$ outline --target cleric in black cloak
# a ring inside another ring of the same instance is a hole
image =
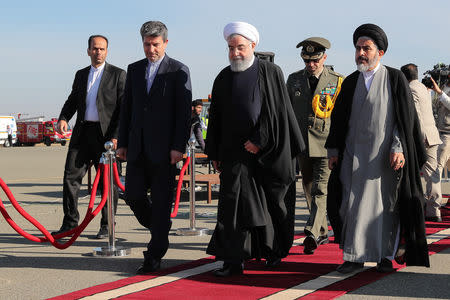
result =
[[[407,80],[399,70],[380,64],[381,58],[387,50],[388,42],[386,35],[381,28],[373,24],[364,24],[357,28],[353,35],[353,41],[356,49],[355,58],[358,69],[344,80],[331,117],[330,133],[325,146],[328,150],[329,166],[332,171],[328,187],[328,215],[337,241],[343,251],[344,263],[336,270],[342,273],[349,273],[362,268],[365,262],[377,262],[377,270],[381,272],[393,271],[392,260],[410,265],[429,266],[428,250],[425,235],[423,207],[423,195],[420,177],[420,170],[425,161],[425,150],[422,141],[420,127]]]
[[[281,69],[276,64],[254,57],[254,50],[259,40],[259,33],[252,25],[242,22],[233,22],[224,27],[224,37],[228,44],[230,65],[221,71],[214,81],[205,151],[215,167],[220,173],[221,183],[219,197],[217,223],[207,250],[209,254],[215,255],[217,260],[224,260],[223,268],[215,271],[215,276],[227,276],[243,273],[243,261],[254,258],[265,258],[267,267],[275,267],[288,253],[293,241],[294,227],[295,189],[294,185],[295,173],[294,159],[304,148],[303,140],[292,109]]]

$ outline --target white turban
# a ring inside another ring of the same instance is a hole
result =
[[[226,41],[228,41],[228,38],[233,34],[237,34],[241,35],[255,43],[257,46],[259,42],[259,34],[256,28],[252,25],[248,23],[244,22],[231,22],[225,26],[223,34]]]

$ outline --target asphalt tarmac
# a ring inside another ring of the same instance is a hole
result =
[[[150,237],[148,232],[138,223],[130,210],[120,198],[116,218],[116,229],[117,245],[131,249],[131,255],[120,257],[100,257],[92,255],[94,248],[107,246],[107,240],[98,240],[94,239],[99,228],[100,216],[96,217],[72,246],[64,250],[58,250],[48,243],[42,244],[29,241],[16,233],[1,216],[0,221],[0,299],[45,299],[100,284],[118,280],[135,275],[135,271],[143,260],[142,253],[145,249]],[[7,183],[15,197],[26,211],[50,231],[58,230],[62,221],[62,178],[67,146],[53,145],[49,147],[39,145],[34,147],[0,148],[0,177]],[[370,299],[450,299],[448,288],[450,280],[450,248],[431,257],[431,268],[407,267],[378,281],[351,292],[341,298]],[[184,192],[178,215],[174,220],[170,236],[170,248],[163,260],[162,267],[166,268],[208,256],[204,251],[211,236],[176,236],[175,230],[189,227],[189,209],[188,194]],[[196,227],[214,229],[217,207],[217,193],[213,193],[213,204],[206,204],[206,189],[197,193],[197,212]],[[308,215],[301,185],[297,183],[296,233],[301,233]],[[0,196],[13,220],[30,234],[40,235],[40,232],[20,216],[13,208],[4,193],[0,191]],[[85,213],[89,199],[85,183],[80,193],[79,208],[81,217]],[[443,192],[450,192],[450,186],[443,184]],[[199,170],[206,173],[206,167]]]

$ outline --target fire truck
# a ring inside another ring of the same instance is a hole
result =
[[[43,117],[34,118],[22,119],[17,120],[17,140],[19,145],[24,145],[33,146],[37,143],[43,143],[48,146],[54,143],[58,143],[64,146],[70,138],[72,134],[72,130],[69,128],[67,132],[62,135],[56,132],[57,119],[53,118],[48,121],[44,121]]]

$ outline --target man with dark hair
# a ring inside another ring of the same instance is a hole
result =
[[[329,118],[331,114],[333,104],[339,92],[343,78],[343,76],[324,66],[327,56],[325,51],[332,46],[327,39],[320,37],[310,37],[298,43],[297,48],[302,47],[301,56],[306,67],[288,76],[287,86],[292,105],[300,128],[308,149],[298,157],[299,164],[302,176],[302,182],[308,208],[310,212],[304,231],[306,235],[303,243],[305,254],[313,254],[316,248],[320,245],[328,243],[328,228],[326,204],[327,198],[327,185],[330,172],[328,165],[327,152],[324,145],[329,132],[330,122]]]
[[[202,151],[206,150],[205,149],[205,144],[202,131],[204,127],[202,121],[200,117],[203,107],[203,103],[201,99],[197,99],[197,100],[192,101],[191,127],[196,140]]]
[[[76,73],[71,92],[61,111],[56,130],[60,133],[67,131],[69,121],[77,112],[77,118],[70,142],[64,170],[63,201],[64,218],[61,229],[51,234],[57,234],[69,231],[77,226],[79,219],[79,213],[77,208],[78,200],[78,195],[82,180],[91,162],[97,167],[101,155],[105,150],[104,145],[105,141],[113,141],[115,150],[117,145],[119,118],[119,111],[123,96],[126,74],[124,70],[105,62],[108,50],[108,40],[102,35],[89,36],[87,53],[91,60],[91,66],[81,69]],[[96,238],[107,238],[108,232],[107,205],[102,210],[101,226]],[[116,211],[118,196],[117,187],[114,187],[114,207]]]
[[[408,265],[429,266],[428,248],[425,233],[423,206],[423,195],[420,176],[420,169],[425,161],[425,151],[420,132],[420,127],[407,80],[399,70],[384,65],[380,62],[388,47],[388,40],[384,31],[375,24],[363,24],[356,29],[353,35],[353,41],[355,48],[355,60],[358,70],[346,77],[332,113],[330,132],[325,145],[328,150],[329,166],[332,171],[329,182],[328,203],[333,202],[339,211],[340,219],[332,224],[336,239],[343,250],[344,263],[338,267],[337,272],[349,273],[363,268],[365,262],[376,262],[378,272],[389,272],[393,270],[391,261],[395,258],[400,263],[402,256]]]
[[[140,31],[146,58],[129,65],[126,82],[124,100],[122,105],[117,156],[123,160],[127,160],[125,201],[131,208],[140,224],[150,230],[151,239],[144,254],[144,261],[137,271],[139,275],[160,269],[161,260],[167,251],[169,244],[168,234],[171,226],[170,213],[173,200],[173,191],[175,180],[175,164],[182,159],[189,136],[192,94],[190,76],[188,67],[176,60],[169,57],[165,52],[168,43],[166,26],[158,21],[150,21],[143,24]],[[150,200],[147,195],[149,188],[151,192]]]
[[[217,260],[224,261],[223,268],[214,271],[215,276],[224,277],[242,273],[245,260],[253,258],[266,258],[266,267],[276,267],[287,254],[292,246],[294,231],[295,189],[295,171],[294,162],[296,157],[304,148],[303,140],[292,109],[281,69],[276,65],[268,61],[259,59],[254,56],[254,50],[259,41],[259,34],[255,27],[245,22],[232,22],[224,27],[224,37],[228,44],[230,65],[222,70],[214,81],[205,151],[212,162],[215,169],[220,172],[220,186],[217,223],[206,253],[215,255]]]
[[[433,85],[433,90],[436,94],[438,100],[437,105],[437,111],[438,115],[437,120],[437,125],[442,143],[437,150],[438,172],[441,175],[443,170],[448,164],[448,160],[450,159],[450,73],[447,76],[447,83],[441,87],[440,87],[432,77],[430,77]],[[438,222],[442,221],[441,217],[428,217],[428,221]],[[445,205],[447,199],[444,201],[442,201],[441,205]]]
[[[440,219],[440,206],[442,201],[442,197],[440,179],[440,172],[438,166],[437,156],[438,146],[442,143],[436,126],[432,108],[432,102],[430,92],[422,83],[418,81],[418,67],[414,64],[410,63],[401,67],[401,70],[407,79],[409,83],[420,125],[422,137],[426,150],[426,154],[427,158],[425,163],[422,168],[422,172],[426,183],[425,196],[426,204],[425,219]]]
[[[91,35],[88,40],[88,48],[90,47],[91,43],[93,40],[93,39],[97,38],[101,38],[105,40],[106,42],[106,47],[108,47],[108,45],[109,41],[108,41],[107,37],[106,37],[102,35]]]

